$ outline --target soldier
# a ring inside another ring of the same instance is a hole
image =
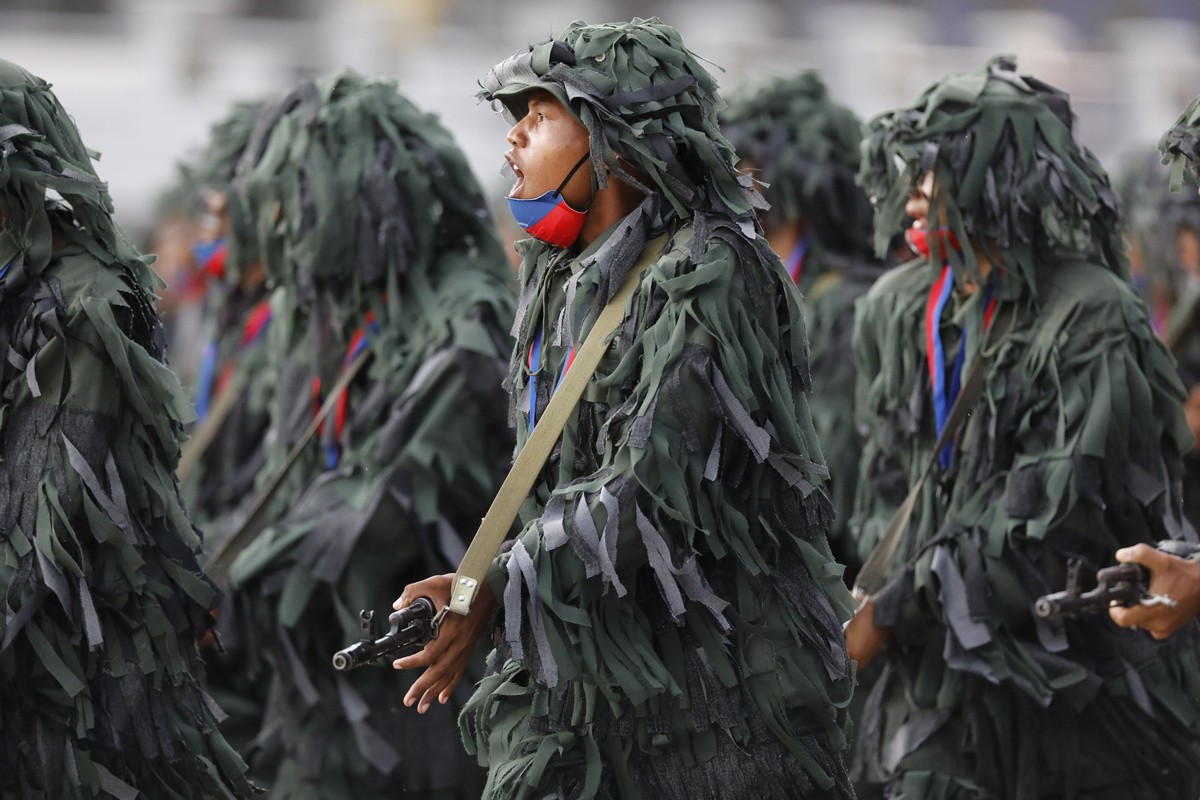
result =
[[[721,116],[722,126],[742,161],[739,167],[757,179],[770,208],[759,213],[765,236],[804,296],[810,353],[809,362],[815,386],[809,407],[831,475],[829,487],[836,514],[829,541],[838,560],[852,568],[845,578],[850,585],[861,556],[849,535],[860,449],[853,419],[855,372],[851,343],[855,303],[883,270],[872,251],[872,210],[866,194],[854,183],[860,160],[862,125],[852,111],[833,102],[819,76],[811,70],[790,77],[765,79],[734,94]]]
[[[211,320],[211,331],[201,359],[195,397],[198,425],[204,425],[226,391],[238,393],[232,409],[220,421],[212,440],[200,453],[187,449],[190,472],[183,483],[190,510],[206,531],[210,549],[234,527],[238,517],[235,510],[253,494],[256,479],[266,459],[263,441],[268,428],[271,391],[271,373],[265,341],[272,317],[263,266],[256,253],[250,223],[236,206],[238,198],[229,192],[236,168],[264,103],[240,103],[212,127],[206,148],[187,166],[189,181],[198,195],[196,261],[206,285],[206,314]]]
[[[464,550],[460,533],[471,531],[486,508],[512,453],[501,395],[503,331],[513,316],[511,276],[478,187],[461,153],[435,118],[418,110],[389,83],[344,72],[302,83],[262,111],[240,162],[231,198],[245,218],[274,290],[267,344],[275,391],[264,484],[283,474],[280,489],[266,505],[271,523],[240,555],[230,570],[233,612],[221,618],[240,639],[251,667],[263,669],[271,684],[253,765],[271,777],[272,798],[478,798],[482,777],[458,744],[453,708],[427,720],[405,711],[391,671],[366,669],[344,675],[330,668],[330,655],[359,634],[357,610],[374,607],[390,588],[456,562]],[[288,468],[286,455],[332,395],[333,410]],[[334,386],[361,356],[371,359],[343,393]]]
[[[45,82],[9,62],[0,61],[0,337],[5,353],[0,404],[0,506],[4,535],[0,574],[7,609],[0,627],[0,793],[6,798],[182,797],[226,798],[251,796],[243,762],[215,729],[219,712],[206,693],[196,639],[209,631],[218,594],[197,563],[201,542],[184,509],[174,477],[188,404],[164,360],[164,333],[153,304],[157,279],[112,219],[112,203],[71,120]]]
[[[1116,558],[1121,562],[1142,564],[1152,571],[1149,593],[1171,599],[1171,603],[1110,608],[1110,616],[1118,625],[1144,629],[1157,639],[1167,638],[1188,625],[1200,611],[1200,553],[1187,559],[1140,544],[1117,551]],[[1186,231],[1193,246],[1200,233],[1197,217],[1200,156],[1200,96],[1193,101],[1161,139],[1159,146],[1170,171],[1169,188],[1180,195],[1166,207],[1175,213],[1166,215],[1166,221],[1178,223],[1175,227],[1159,224],[1158,230],[1165,228],[1167,234],[1175,233],[1180,245],[1176,251],[1181,260],[1188,254]],[[1200,383],[1200,337],[1193,319],[1176,319],[1172,321],[1185,328],[1179,336],[1182,344],[1180,362],[1182,376],[1190,387]],[[1200,460],[1194,457],[1188,460],[1188,473],[1185,477],[1185,509],[1200,505],[1200,491],[1188,494],[1200,481],[1191,466]],[[1185,409],[1192,433],[1200,429],[1200,388],[1194,388]],[[1190,318],[1197,314],[1195,304],[1182,309]],[[1188,516],[1194,522],[1200,517],[1199,513]]]
[[[875,284],[859,310],[859,350],[884,356],[860,365],[865,407],[884,414],[873,432],[918,492],[909,526],[874,597],[866,597],[847,634],[851,655],[862,664],[879,652],[884,665],[859,727],[868,776],[897,798],[1194,797],[1200,785],[1195,637],[1158,647],[1147,635],[1118,630],[1101,616],[1063,622],[1033,617],[1032,599],[1065,583],[1065,561],[1076,557],[1094,572],[1120,546],[1181,536],[1180,457],[1191,440],[1179,406],[1183,394],[1168,353],[1154,333],[1128,279],[1117,201],[1102,168],[1076,140],[1067,96],[1032,77],[1018,75],[1012,59],[996,58],[982,68],[935,83],[913,106],[886,113],[870,123],[862,181],[876,197],[876,246],[882,250],[904,212],[913,218],[910,240],[926,255]],[[960,389],[970,412],[958,428],[952,410]]]
[[[424,713],[447,700],[462,674],[466,652],[489,628],[492,611],[503,602],[503,630],[489,671],[460,718],[465,741],[489,770],[485,798],[852,798],[841,754],[845,744],[840,711],[849,700],[853,673],[840,638],[850,601],[825,542],[832,511],[823,483],[826,475],[807,405],[809,379],[800,297],[755,224],[756,196],[716,123],[717,85],[673,29],[652,19],[605,25],[572,24],[559,36],[501,62],[482,80],[482,97],[500,102],[515,124],[507,135],[516,182],[509,198],[515,217],[533,238],[523,242],[522,297],[508,382],[519,447],[524,445],[601,309],[641,259],[629,312],[524,505],[520,533],[492,563],[485,587],[467,616],[447,614],[440,634],[419,654],[395,661],[397,668],[427,667],[404,698]],[[452,576],[442,575],[406,587],[396,607],[423,595],[445,605]]]

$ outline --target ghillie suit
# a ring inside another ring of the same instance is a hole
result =
[[[503,332],[513,313],[510,272],[486,213],[481,193],[460,152],[435,118],[416,109],[391,84],[345,72],[301,84],[263,111],[240,162],[233,192],[256,232],[255,243],[274,287],[268,361],[278,369],[266,477],[274,474],[341,374],[370,345],[371,362],[345,392],[276,495],[275,521],[238,558],[231,571],[234,613],[223,618],[256,668],[269,673],[270,693],[253,765],[272,774],[271,796],[282,798],[478,797],[482,776],[462,751],[454,727],[458,701],[420,716],[400,704],[407,681],[392,670],[369,668],[342,675],[330,669],[330,655],[359,636],[357,610],[382,608],[404,585],[422,577],[454,569],[510,462],[512,442],[502,408]]]
[[[203,350],[204,328],[203,299],[206,283],[201,272],[195,268],[193,251],[201,199],[190,169],[183,162],[177,162],[170,183],[155,196],[151,237],[146,248],[155,255],[153,270],[165,285],[158,292],[157,308],[163,323],[171,367],[187,393],[192,393]]]
[[[825,541],[833,510],[823,486],[827,474],[807,407],[809,380],[801,300],[757,229],[751,180],[735,171],[733,150],[716,126],[717,84],[671,28],[654,19],[594,26],[574,22],[562,35],[498,64],[482,82],[482,95],[522,118],[528,91],[545,88],[565,104],[589,132],[591,172],[602,186],[613,176],[644,191],[643,203],[581,251],[525,241],[515,345],[507,384],[520,447],[601,309],[646,251],[654,260],[641,276],[629,312],[521,512],[522,530],[487,573],[490,588],[503,603],[503,635],[486,676],[461,717],[467,745],[490,770],[484,798],[852,798],[841,753],[846,741],[841,725],[853,678],[840,627],[852,604]]]
[[[1147,304],[1154,329],[1162,336],[1166,333],[1172,304],[1183,288],[1184,276],[1181,271],[1176,243],[1178,229],[1193,215],[1179,194],[1169,191],[1167,170],[1162,166],[1157,151],[1133,153],[1123,160],[1121,169],[1113,183],[1120,197],[1124,217],[1131,276],[1135,289]]]
[[[998,57],[981,69],[934,84],[913,106],[882,115],[870,123],[861,180],[876,197],[877,247],[881,251],[899,222],[907,197],[931,171],[929,257],[899,268],[872,288],[859,308],[860,410],[872,428],[873,451],[913,482],[932,449],[959,371],[972,362],[990,320],[1015,308],[1014,328],[997,343],[971,416],[935,465],[893,562],[890,581],[875,597],[874,623],[892,628],[880,678],[867,701],[858,747],[869,779],[886,785],[890,798],[1195,797],[1199,772],[1200,675],[1195,637],[1188,633],[1159,644],[1143,633],[1116,628],[1104,614],[1067,622],[1034,618],[1032,599],[1064,585],[1067,558],[1082,558],[1085,572],[1110,564],[1118,547],[1182,536],[1179,454],[1191,444],[1179,405],[1182,393],[1170,356],[1152,329],[1128,279],[1117,202],[1103,170],[1075,138],[1067,96],[1034,78],[1016,75],[1014,62]]]
[[[1167,340],[1177,360],[1179,374],[1185,388],[1190,392],[1200,385],[1200,207],[1200,198],[1194,178],[1188,174],[1181,175],[1182,191],[1169,189],[1169,172],[1156,152],[1131,162],[1120,185],[1127,221],[1131,261],[1137,260],[1142,275],[1135,274],[1134,284],[1149,306],[1155,330]],[[1183,497],[1185,515],[1193,527],[1200,529],[1200,458],[1193,447],[1185,457]]]
[[[266,343],[272,312],[262,269],[256,254],[252,226],[231,187],[237,165],[264,103],[239,103],[210,129],[208,144],[182,167],[193,196],[191,208],[199,239],[194,242],[196,273],[203,285],[201,307],[206,320],[205,337],[194,395],[197,419],[188,448],[197,446],[196,440],[225,401],[234,403],[199,456],[187,455],[182,462],[193,461],[186,476],[181,466],[181,486],[190,514],[204,533],[206,552],[210,555],[234,532],[247,513],[245,507],[256,494],[256,481],[265,464],[274,376]],[[222,639],[206,639],[204,654],[209,667],[209,689],[227,715],[221,730],[240,751],[246,752],[259,731],[268,688],[265,676],[249,674],[247,652],[235,633]],[[232,613],[232,600],[227,596],[218,613]]]
[[[855,370],[851,341],[854,323],[854,304],[883,270],[872,249],[872,210],[867,196],[854,182],[860,163],[862,125],[852,111],[833,102],[817,73],[808,71],[796,75],[763,80],[733,95],[721,116],[721,127],[745,165],[752,169],[771,208],[758,216],[766,233],[793,224],[804,230],[790,253],[777,253],[804,295],[810,371],[815,385],[809,408],[831,475],[829,489],[837,516],[829,537],[838,560],[851,566],[846,580],[850,583],[861,559],[849,530],[861,447],[853,420]]]
[[[1165,255],[1174,257],[1173,266],[1190,271],[1179,280],[1182,286],[1168,322],[1168,330],[1176,341],[1174,348],[1184,386],[1191,391],[1200,384],[1200,275],[1192,269],[1195,265],[1177,263],[1184,257],[1184,249],[1175,245],[1182,235],[1190,235],[1193,247],[1200,236],[1200,165],[1200,96],[1192,101],[1174,124],[1160,139],[1159,146],[1163,163],[1169,167],[1169,187],[1173,193],[1170,200],[1162,203],[1160,234],[1171,247]],[[1200,530],[1200,457],[1194,447],[1185,463],[1184,504],[1188,519]]]
[[[0,796],[7,798],[226,798],[251,796],[243,762],[215,729],[220,713],[206,693],[196,639],[208,632],[218,593],[197,565],[201,541],[184,510],[174,476],[184,422],[192,415],[177,381],[164,363],[164,334],[154,307],[155,276],[112,219],[112,203],[70,118],[44,82],[9,62],[0,61],[0,303],[0,346],[5,351],[0,398],[0,512],[4,534],[0,573],[6,609],[0,627]]]
[[[1200,95],[1188,105],[1176,121],[1161,138],[1159,142],[1159,149],[1163,156],[1163,163],[1168,165],[1170,171],[1169,184],[1172,191],[1179,191],[1187,180],[1191,186],[1200,185]]]
[[[202,358],[195,398],[198,426],[203,424],[226,390],[240,391],[237,402],[183,485],[192,515],[205,532],[210,550],[237,524],[236,509],[253,494],[256,479],[265,462],[264,438],[268,428],[272,384],[265,340],[272,316],[266,287],[257,258],[251,225],[235,194],[230,192],[236,166],[246,146],[263,103],[239,103],[211,129],[208,145],[186,167],[196,197],[210,193],[223,195],[224,217],[204,222],[206,239],[195,246],[207,286],[206,303],[213,328]],[[212,210],[196,207],[196,215],[213,215]]]

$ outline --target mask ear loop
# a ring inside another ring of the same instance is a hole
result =
[[[590,158],[590,152],[586,152],[579,160],[569,172],[553,193],[565,202],[562,191],[576,173]],[[592,195],[584,209],[571,209],[581,212],[586,212],[589,208],[594,199],[596,191],[596,180],[593,174],[591,178],[592,190]]]

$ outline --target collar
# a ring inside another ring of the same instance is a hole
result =
[[[581,271],[599,260],[597,256],[605,245],[613,238],[614,234],[621,226],[624,219],[611,226],[603,232],[576,256],[572,258],[571,268],[573,273]]]

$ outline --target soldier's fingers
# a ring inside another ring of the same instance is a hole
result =
[[[411,603],[412,598],[421,596],[419,593],[419,587],[427,581],[420,581],[413,584],[409,584],[404,587],[400,596],[393,604],[393,610],[401,610]]]
[[[396,659],[393,663],[393,669],[411,669],[429,666],[439,661],[449,646],[446,640],[440,638],[431,640],[419,651],[410,655]]]
[[[459,669],[452,679],[447,684],[439,694],[438,700],[443,705],[448,702],[454,689],[462,678],[465,670]]]
[[[404,696],[403,703],[406,707],[411,707],[416,703],[423,698],[428,689],[437,682],[438,675],[436,666],[429,668],[417,678]]]
[[[441,690],[441,681],[425,691],[422,696],[417,711],[422,714],[426,713]]]
[[[399,597],[393,605],[393,610],[399,610],[410,604],[415,598],[424,597],[430,597],[436,608],[448,602],[449,588],[453,574],[431,576],[406,586]]]
[[[393,661],[393,668],[398,670],[411,669],[427,666],[432,663],[432,659],[426,649],[420,651],[411,655],[399,658]]]
[[[411,604],[413,598],[423,596],[422,587],[429,583],[430,578],[413,584],[407,585],[403,590],[400,596],[393,604],[393,610],[400,610]]]
[[[1110,618],[1119,626],[1130,628],[1142,626],[1153,614],[1152,610],[1144,606],[1137,605],[1129,607],[1113,606],[1109,609]]]
[[[1175,630],[1156,627],[1147,629],[1155,640],[1162,640],[1168,638]]]
[[[442,691],[444,691],[447,684],[447,677],[448,673],[440,668],[436,667],[430,670],[430,672],[435,672],[433,679],[423,690],[417,709],[419,713],[425,713]]]
[[[1123,563],[1138,563],[1149,568],[1152,572],[1165,566],[1170,556],[1144,543],[1140,543],[1131,547],[1123,548],[1115,552],[1116,560]]]

